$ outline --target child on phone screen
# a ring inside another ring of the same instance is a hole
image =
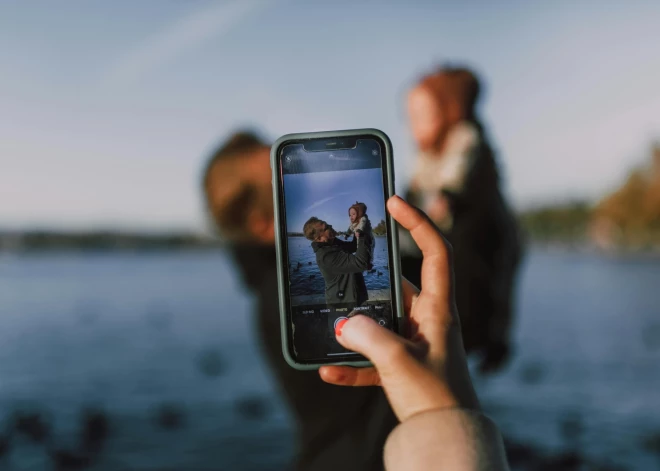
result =
[[[373,259],[375,240],[373,236],[372,227],[369,219],[366,213],[368,207],[363,203],[357,202],[349,208],[348,212],[350,223],[349,227],[346,232],[346,240],[353,234],[358,240],[358,244],[361,241],[366,244],[369,251],[369,270],[373,269]]]

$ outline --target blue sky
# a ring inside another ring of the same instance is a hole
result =
[[[486,80],[486,91],[480,111],[500,156],[507,192],[519,208],[551,200],[582,196],[594,198],[616,185],[630,168],[644,159],[651,141],[660,137],[660,27],[660,2],[640,1],[473,2],[393,1],[375,2],[155,0],[127,1],[0,1],[0,227],[202,229],[206,227],[198,187],[200,166],[208,154],[237,125],[258,125],[270,138],[291,132],[374,126],[388,133],[393,140],[398,190],[402,189],[410,173],[413,150],[403,111],[403,96],[415,78],[439,61],[456,60],[476,68]]]
[[[364,169],[357,170],[315,173],[291,174],[284,176],[284,186],[288,232],[301,232],[305,222],[313,216],[323,220],[332,225],[337,231],[345,231],[349,225],[348,210],[351,205],[358,201],[366,204],[368,209],[367,213],[374,228],[384,217],[384,201],[381,169]]]

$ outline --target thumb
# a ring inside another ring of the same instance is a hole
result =
[[[390,330],[380,326],[372,318],[362,315],[356,315],[348,319],[337,333],[337,341],[344,347],[367,357],[378,369],[381,376],[385,374],[390,370],[395,371],[407,367],[408,363],[416,361],[409,352],[413,345]]]
[[[373,363],[380,377],[380,382],[397,417],[402,421],[413,415],[424,411],[445,407],[456,407],[457,401],[445,382],[436,376],[413,356],[414,345],[386,328],[380,326],[372,319],[363,315],[358,315],[349,319],[343,326],[337,337],[338,342],[346,348],[362,354]]]

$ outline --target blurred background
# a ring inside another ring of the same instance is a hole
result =
[[[372,127],[383,129],[394,143],[398,191],[404,189],[411,174],[414,149],[405,116],[405,94],[422,74],[447,61],[469,66],[481,76],[486,89],[478,110],[498,155],[505,190],[526,231],[529,247],[520,275],[512,360],[499,374],[474,378],[485,409],[502,427],[513,469],[655,469],[660,466],[660,133],[660,5],[656,2],[402,2],[202,1],[3,1],[0,5],[0,469],[27,470],[53,469],[288,469],[293,451],[291,418],[261,357],[251,323],[254,303],[209,225],[200,184],[203,164],[220,142],[239,126],[252,126],[271,138],[291,132]],[[81,440],[104,451],[89,463],[71,452]],[[21,433],[19,439],[9,439],[11,426]]]

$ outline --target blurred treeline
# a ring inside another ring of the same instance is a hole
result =
[[[631,171],[624,183],[617,189],[595,203],[583,202],[573,202],[560,205],[548,206],[524,212],[520,216],[521,222],[532,242],[587,245],[610,250],[653,250],[660,249],[660,143],[652,146],[650,162]]]
[[[386,223],[385,220],[381,220],[379,224],[373,228],[373,233],[376,235],[381,236],[386,235],[387,231]]]
[[[0,232],[0,251],[22,252],[27,251],[65,251],[69,250],[84,251],[146,251],[153,250],[166,251],[184,249],[200,249],[213,248],[219,246],[219,242],[213,238],[191,233],[161,233],[151,234],[104,231],[94,232],[68,232],[40,231],[36,230],[24,232],[8,231]]]

